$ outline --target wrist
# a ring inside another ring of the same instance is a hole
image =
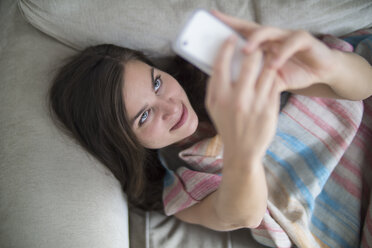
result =
[[[243,154],[230,154],[224,153],[223,159],[224,161],[224,167],[223,167],[227,173],[233,174],[237,174],[241,173],[246,174],[253,174],[262,167],[262,156],[257,155]]]
[[[340,79],[344,77],[344,74],[346,70],[343,67],[344,63],[343,62],[345,59],[345,53],[335,49],[332,49],[333,57],[334,58],[330,64],[329,68],[327,69],[321,82],[326,84],[332,88],[333,89],[336,83],[340,81]]]
[[[261,164],[262,162],[263,155],[260,154],[256,152],[242,152],[234,151],[232,152],[224,149],[223,153],[223,157],[224,161],[230,165],[239,167],[241,166],[245,166],[248,164],[252,165]]]

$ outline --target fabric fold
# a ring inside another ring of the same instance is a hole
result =
[[[371,225],[370,183],[372,164],[370,149],[372,141],[372,97],[362,101],[351,101],[292,95],[280,113],[276,133],[263,160],[269,192],[268,209],[259,227],[251,230],[253,237],[262,244],[272,247],[289,247],[294,244],[299,247],[358,247],[361,243],[363,247],[370,247],[372,242]],[[163,200],[166,214],[171,215],[195,204],[217,189],[221,180],[223,163],[223,145],[218,135],[212,138],[205,139],[180,152],[179,156],[190,165],[190,169],[181,167],[174,171],[168,170],[164,186]],[[326,37],[328,41],[337,46],[337,38]]]

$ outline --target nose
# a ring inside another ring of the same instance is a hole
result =
[[[160,102],[160,107],[162,115],[162,119],[166,121],[167,120],[174,118],[173,116],[176,115],[179,110],[178,105],[177,106],[176,102],[172,101],[172,99],[167,99],[169,100],[164,100]]]

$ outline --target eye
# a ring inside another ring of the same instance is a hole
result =
[[[157,92],[161,86],[162,84],[161,76],[160,75],[156,77],[153,83],[154,83],[154,88],[155,92]]]
[[[154,87],[154,91],[157,93],[160,88],[162,84],[161,76],[159,75],[154,79],[153,83]],[[142,126],[146,121],[149,115],[150,111],[151,110],[148,110],[146,111],[142,114],[140,119],[139,122],[139,126]]]
[[[146,110],[141,116],[140,120],[139,121],[139,126],[140,126],[145,122],[149,115],[149,110]]]

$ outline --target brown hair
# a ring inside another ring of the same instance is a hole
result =
[[[145,210],[159,210],[163,207],[161,199],[163,180],[165,171],[158,158],[156,150],[144,148],[139,142],[131,129],[125,111],[125,107],[122,94],[123,78],[125,71],[125,64],[130,61],[137,60],[153,65],[151,61],[141,52],[109,44],[89,47],[78,54],[69,58],[56,75],[52,83],[49,93],[49,104],[51,116],[57,125],[70,136],[77,140],[80,145],[106,166],[120,182],[130,204]],[[180,58],[176,57],[169,67],[163,69],[175,77],[184,88],[200,120],[210,120],[204,108],[204,99],[206,75]]]

